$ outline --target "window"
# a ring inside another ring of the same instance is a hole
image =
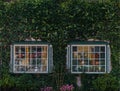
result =
[[[26,42],[22,43],[15,43],[12,45],[11,46],[11,60],[12,72],[17,73],[47,73],[51,71],[52,67],[52,45],[48,44],[49,43],[33,42]]]
[[[110,51],[108,43],[104,42],[91,42],[87,41],[89,42],[85,42],[75,43],[77,44],[71,43],[73,44],[68,45],[67,52],[67,68],[71,70],[71,73],[84,73],[82,72],[89,73],[105,73],[109,71],[110,69]]]

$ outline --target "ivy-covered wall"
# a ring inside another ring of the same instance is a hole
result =
[[[110,74],[100,75],[90,75],[82,74],[82,84],[83,82],[82,90],[85,91],[95,90],[106,91],[115,89],[117,91],[120,83],[120,77],[119,79],[120,72],[120,68],[119,64],[120,58],[120,46],[119,48],[120,42],[120,10],[119,3],[114,2],[114,0],[110,2],[100,3],[94,2],[96,3],[82,2],[79,0],[69,0],[61,1],[57,2],[56,0],[20,0],[13,2],[4,2],[0,1],[0,42],[2,42],[0,54],[2,61],[0,80],[0,84],[2,91],[4,90],[8,91],[8,89],[12,91],[18,90],[23,91],[40,91],[40,88],[47,86],[50,86],[54,88],[54,91],[58,91],[59,86],[66,84],[73,84],[75,87],[74,91],[80,91],[76,84],[75,75],[69,74],[71,73],[66,73],[65,65],[66,63],[66,47],[69,42],[77,39],[81,41],[93,38],[93,39],[106,40],[110,42],[111,52],[112,70]],[[9,72],[10,64],[9,66],[10,58],[10,43],[18,41],[23,41],[28,37],[32,37],[36,39],[41,39],[44,41],[50,42],[53,46],[54,71],[50,74],[45,75],[41,74],[12,74]],[[109,83],[109,78],[113,79],[110,85],[111,88],[107,87],[109,85],[102,83]]]

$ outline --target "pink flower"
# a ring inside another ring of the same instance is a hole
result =
[[[60,86],[60,91],[73,91],[74,88],[73,85],[67,85],[69,84],[65,85],[64,84],[61,88]]]

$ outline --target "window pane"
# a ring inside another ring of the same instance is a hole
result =
[[[72,66],[72,70],[73,72],[77,72],[77,66]]]
[[[41,53],[37,53],[37,58],[41,58]]]
[[[105,65],[105,59],[101,59],[100,61],[100,65]]]
[[[47,58],[47,53],[41,53],[41,58]]]
[[[88,52],[88,46],[84,46],[84,52]]]
[[[100,66],[100,72],[105,72],[105,66]]]
[[[84,48],[83,46],[78,46],[77,48],[79,49],[76,51],[80,52],[83,52],[84,51],[83,47]]]
[[[86,59],[90,56],[87,55],[89,54],[85,52],[84,54],[84,58]]]
[[[40,46],[37,46],[37,52],[41,52],[41,50],[42,50]]]
[[[103,70],[106,70],[102,68],[106,67],[105,66],[105,46],[93,45],[81,45],[79,46],[75,46],[71,48],[73,48],[72,57],[72,71],[75,72],[73,71],[77,72],[75,71],[81,72],[85,71],[86,72],[97,72],[95,73],[100,72]],[[103,65],[104,65],[104,67],[100,67]]]
[[[99,72],[99,66],[95,66],[95,72]]]
[[[15,52],[18,53],[20,51],[21,53],[21,50],[19,46],[16,46],[15,48]]]
[[[75,52],[77,51],[77,47],[75,46],[71,47],[74,49],[72,49],[74,53]]]
[[[89,52],[95,52],[94,46],[90,46],[89,48]]]
[[[32,47],[32,52],[34,52],[35,54],[36,50],[36,46],[32,46],[31,49]]]
[[[84,70],[83,66],[78,66],[78,72],[83,72]]]
[[[42,71],[44,71],[42,72],[47,71],[47,66],[42,66]]]
[[[78,54],[77,53],[73,53],[73,58],[76,59],[77,59]]]
[[[95,52],[99,52],[99,46],[95,46]]]
[[[39,59],[37,59],[37,66],[40,66],[41,64],[41,60]]]
[[[93,59],[89,60],[89,65],[95,65],[95,61],[96,60]]]
[[[105,53],[100,53],[100,58],[105,58]]]
[[[84,65],[84,60],[80,59],[82,60],[78,60],[78,65]]]
[[[89,72],[95,72],[95,66],[90,66],[89,68]]]
[[[87,65],[88,65],[88,60],[84,60],[84,64]]]
[[[100,52],[105,52],[105,47],[101,47]]]
[[[84,71],[87,72],[88,72],[88,66],[84,66]]]
[[[78,65],[78,64],[77,60],[72,60],[72,64],[74,65]]]
[[[25,46],[21,46],[21,53],[25,53]]]

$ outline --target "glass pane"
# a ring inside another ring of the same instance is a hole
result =
[[[88,58],[88,56],[89,58],[88,53],[84,53],[84,58]]]
[[[83,52],[84,51],[83,48],[85,47],[81,46],[76,47],[78,48],[78,52]]]
[[[20,65],[20,60],[19,59],[15,59],[15,65]]]
[[[42,66],[42,71],[44,71],[42,72],[47,71],[47,66]]]
[[[36,59],[31,59],[32,65],[36,65]]]
[[[99,46],[95,46],[95,52],[99,52]]]
[[[72,66],[72,70],[73,72],[77,72],[77,66]]]
[[[77,53],[73,53],[73,58],[76,59],[77,59],[78,54]]]
[[[37,58],[41,58],[41,53],[37,53]]]
[[[95,58],[95,54],[93,53],[89,53],[89,55],[88,53],[89,59],[94,59]]]
[[[72,60],[72,65],[78,65],[78,64],[77,60]]]
[[[15,51],[17,54],[20,50],[21,53],[21,50],[19,46],[15,46]]]
[[[42,50],[40,46],[37,46],[37,52],[41,52]]]
[[[95,60],[95,65],[99,65],[99,63],[100,65],[99,60]]]
[[[25,53],[18,53],[20,54],[16,54],[15,57],[16,58],[25,58]]]
[[[83,72],[84,70],[83,66],[78,66],[78,72]]]
[[[88,66],[84,66],[84,71],[87,72],[88,72]]]
[[[84,58],[84,53],[82,52],[77,54],[78,55],[78,59],[80,59]]]
[[[88,46],[84,46],[84,52],[88,52],[89,50],[88,51]]]
[[[95,65],[95,60],[93,59],[91,60],[89,60],[89,64],[91,65]]]
[[[89,72],[95,72],[95,67],[94,66],[90,66],[89,68]]]
[[[47,46],[44,46],[43,49],[44,52],[47,52]]]
[[[84,60],[80,59],[82,60],[78,60],[78,65],[84,65]]]
[[[15,66],[15,71],[26,71],[26,70],[25,66]]]
[[[100,65],[105,65],[105,59],[101,59],[100,61]]]
[[[74,49],[72,49],[74,53],[75,52],[77,51],[77,47],[75,46],[71,47]]]
[[[99,72],[99,66],[95,66],[95,72]]]
[[[95,52],[94,46],[89,46],[89,52]]]
[[[87,65],[88,65],[88,60],[84,60],[84,64]]]
[[[45,59],[41,59],[41,65],[47,66],[47,60]]]
[[[41,58],[47,58],[47,53],[41,53]]]
[[[25,46],[21,46],[21,53],[25,53]]]
[[[101,72],[105,72],[105,66],[101,66]]]
[[[37,66],[41,65],[41,60],[39,59],[37,59]]]
[[[104,46],[102,47],[101,48],[100,52],[105,52],[105,47]]]
[[[95,53],[94,56],[95,54],[95,58],[99,58],[99,53]]]
[[[36,52],[36,46],[32,46],[31,49],[32,47],[32,52]]]
[[[105,58],[105,53],[100,53],[100,58]]]

